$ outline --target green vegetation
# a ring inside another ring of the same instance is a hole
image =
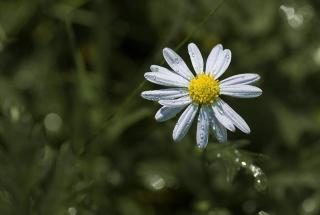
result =
[[[187,214],[208,215],[315,215],[320,213],[320,102],[319,98],[320,88],[320,5],[318,0],[287,1],[271,0],[264,1],[252,0],[135,0],[0,0],[0,215],[101,215],[109,214],[122,215],[183,215]],[[262,78],[257,84],[263,91],[263,95],[256,99],[244,100],[224,98],[248,123],[252,131],[249,136],[239,132],[229,134],[230,143],[220,144],[211,139],[204,152],[196,148],[194,125],[189,133],[179,144],[172,141],[172,132],[176,119],[163,123],[157,123],[153,118],[160,105],[146,101],[139,96],[141,91],[158,87],[144,81],[143,75],[152,64],[165,65],[161,55],[163,47],[170,47],[176,50],[191,67],[187,52],[188,42],[196,42],[206,57],[214,45],[221,43],[232,51],[232,64],[224,77],[242,73],[259,73]]]

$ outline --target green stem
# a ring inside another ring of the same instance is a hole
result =
[[[179,50],[185,43],[187,43],[190,38],[195,34],[197,29],[198,29],[206,23],[209,19],[222,5],[225,1],[226,0],[221,0],[213,10],[201,21],[199,25],[184,38],[175,48],[175,50]],[[143,88],[143,86],[147,83],[145,80],[141,82],[135,89],[125,100],[120,106],[120,110],[119,109],[113,113],[110,114],[108,118],[108,120],[110,120],[122,109],[121,107],[124,106],[129,103],[139,90]]]
[[[128,105],[136,95],[137,93],[141,91],[147,82],[146,80],[143,80],[133,91],[119,106],[119,108],[108,116],[105,122],[101,127],[98,132],[86,141],[87,144],[94,140],[97,136],[99,136],[109,124],[109,121],[113,119],[119,112],[120,114],[124,107]],[[198,29],[208,22],[208,21],[215,12],[222,6],[225,1],[226,0],[220,0],[218,4],[209,13],[186,37],[173,49],[178,50],[182,47],[182,46],[188,42],[191,37],[195,34]],[[161,64],[165,63],[164,62],[163,60]]]
[[[85,142],[83,139],[79,138],[79,135],[83,129],[84,122],[83,121],[83,114],[85,111],[85,102],[83,96],[83,91],[85,87],[86,74],[85,63],[80,51],[76,47],[75,36],[72,27],[71,22],[68,17],[65,22],[66,30],[68,38],[71,48],[73,54],[73,58],[75,65],[75,75],[76,79],[75,94],[73,100],[72,127],[73,125],[72,132],[72,147],[75,152],[80,153],[84,150],[84,146]]]
[[[220,0],[220,1],[213,10],[211,10],[207,16],[189,33],[175,48],[175,50],[179,50],[183,45],[187,43],[190,39],[196,32],[198,29],[208,22],[208,21],[214,14],[223,4],[226,1],[224,0]]]
[[[212,181],[212,176],[210,170],[210,166],[208,164],[207,154],[207,150],[205,149],[201,155],[201,164],[203,176],[204,184],[205,182],[207,189],[208,187],[208,191],[210,198],[211,204],[214,204],[214,200],[213,197],[215,193],[215,191],[212,185],[211,179]]]

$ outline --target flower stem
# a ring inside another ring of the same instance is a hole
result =
[[[106,120],[96,134],[95,134],[86,141],[86,145],[92,141],[101,134],[104,130],[109,124],[108,122],[111,120],[121,112],[126,105],[130,103],[137,93],[141,91],[147,82],[145,81],[147,80],[143,80],[129,95],[119,106],[119,108],[106,117]],[[187,43],[200,27],[207,23],[208,21],[223,4],[226,0],[220,0],[216,6],[209,13],[186,37],[173,49],[178,50],[183,46],[183,45]],[[165,63],[164,62],[163,60],[161,64]]]

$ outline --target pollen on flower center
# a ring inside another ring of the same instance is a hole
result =
[[[200,104],[212,104],[218,97],[220,92],[219,81],[208,75],[204,74],[201,74],[191,80],[189,86],[189,94],[192,100],[197,103]]]

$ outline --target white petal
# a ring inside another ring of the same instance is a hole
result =
[[[189,96],[185,96],[177,99],[165,100],[159,100],[159,104],[164,105],[162,106],[173,107],[183,107],[190,104],[192,101],[192,100]]]
[[[200,51],[197,46],[193,43],[190,43],[188,46],[188,50],[193,67],[196,73],[196,74],[200,74],[204,72],[204,63],[203,58]]]
[[[188,90],[184,88],[170,88],[168,89],[155,90],[149,91],[145,91],[141,93],[141,96],[145,99],[155,101],[157,101],[165,99],[174,99],[189,95],[188,94]]]
[[[221,108],[217,103],[215,103],[212,105],[212,109],[213,111],[215,116],[221,124],[229,130],[231,131],[235,131],[235,128],[232,122],[225,114]]]
[[[181,57],[171,49],[169,48],[164,48],[163,51],[163,55],[166,61],[171,68],[178,74],[188,80],[191,80],[194,76],[185,63]]]
[[[217,79],[226,71],[229,66],[231,62],[231,51],[229,49],[225,49],[219,57],[214,68],[213,69],[213,76],[216,80]]]
[[[170,72],[174,74],[175,74],[174,72],[164,67],[157,65],[151,65],[150,68],[151,71],[154,72],[162,72],[166,74],[169,72]]]
[[[206,74],[213,74],[213,70],[217,61],[217,60],[220,55],[221,52],[222,54],[222,50],[223,48],[221,44],[219,44],[215,46],[211,51],[208,57],[206,64]]]
[[[166,107],[164,106],[160,108],[155,115],[155,119],[159,122],[162,122],[170,119],[176,116],[179,112],[183,110],[184,107],[176,107],[178,108]]]
[[[259,80],[260,78],[261,77],[257,74],[249,73],[243,73],[245,74],[240,74],[232,76],[223,80],[220,82],[220,86],[234,85],[243,84],[249,84]]]
[[[243,132],[246,133],[250,133],[250,129],[248,125],[242,117],[237,113],[226,103],[221,99],[218,99],[217,102],[222,108],[225,114],[231,120],[233,124]]]
[[[191,104],[190,104],[182,114],[177,122],[173,131],[173,140],[175,141],[179,141],[185,136],[192,124],[194,118],[196,114],[198,109],[198,105],[193,103]]]
[[[216,138],[219,142],[223,143],[227,142],[227,131],[225,127],[219,122],[215,116],[213,116],[211,122],[211,127],[214,134]]]
[[[148,72],[144,74],[144,77],[149,81],[156,84],[165,86],[182,87],[188,87],[189,83],[189,81],[185,79],[180,76],[169,71],[165,72],[163,71],[161,72]]]
[[[262,90],[260,88],[253,86],[247,85],[243,85],[239,84],[237,85],[232,85],[224,86],[220,86],[220,94],[227,95],[240,98],[251,98],[260,96],[262,94]]]
[[[197,132],[196,136],[197,146],[200,148],[205,148],[208,143],[208,138],[209,120],[209,116],[208,107],[206,106],[202,106],[200,110],[198,119],[197,128]]]

